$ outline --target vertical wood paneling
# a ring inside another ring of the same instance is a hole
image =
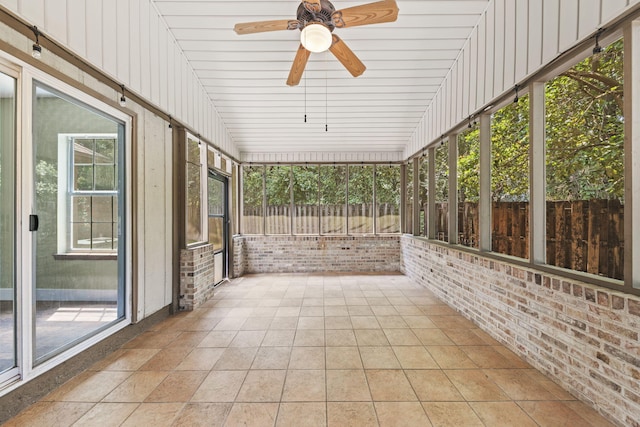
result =
[[[180,117],[189,124],[188,116],[189,106],[188,107],[189,100],[188,96],[189,92],[189,79],[188,66],[183,54],[180,55],[181,69],[181,90],[178,96],[180,97],[181,101]]]
[[[112,76],[117,76],[117,46],[115,33],[117,28],[117,17],[116,8],[112,2],[113,1],[104,1],[102,5],[102,17],[103,21],[102,32],[103,53],[102,66],[103,69]]]
[[[458,107],[457,103],[458,99],[458,70],[457,65],[455,62],[451,70],[451,86],[450,108],[450,120],[448,124],[448,128],[455,124],[459,117],[460,117],[457,112]]]
[[[486,48],[485,57],[485,93],[484,98],[487,102],[493,98],[494,86],[494,57],[495,35],[495,4],[490,2],[486,16],[486,29],[485,38],[486,42],[485,44]]]
[[[67,0],[47,0],[45,3],[45,8],[44,12],[45,16],[45,27],[49,35],[50,35],[59,42],[66,44],[68,39],[67,29],[68,25],[67,18]]]
[[[469,42],[468,42],[463,49],[463,65],[464,69],[463,84],[462,106],[463,110],[463,116],[467,116],[471,114],[470,107],[469,109],[470,102],[469,97],[471,81],[472,78],[471,73],[471,66],[470,68],[471,57],[470,50],[471,50]]]
[[[544,0],[543,5],[543,47],[542,51],[543,55],[543,63],[547,63],[556,57],[558,53],[558,42],[559,20],[559,12],[560,8],[559,4],[559,0]]]
[[[4,0],[3,3],[4,6],[10,10],[15,11],[13,12],[18,12],[19,9],[18,2],[19,4],[18,0]]]
[[[528,16],[529,20],[528,29],[529,27],[528,48],[528,73],[532,73],[541,65],[542,59],[542,0],[529,0],[529,11]]]
[[[23,16],[30,21],[30,23],[39,27],[42,29],[45,28],[45,0],[19,0],[19,13]]]
[[[148,99],[150,99],[150,77],[151,72],[150,55],[150,8],[149,0],[140,0],[140,19],[139,23],[140,45],[140,53],[139,57],[141,74],[140,89],[140,93]]]
[[[168,32],[165,26],[161,25],[159,29],[158,48],[159,80],[160,84],[159,91],[159,104],[162,109],[168,110],[168,71],[169,67],[168,58]]]
[[[484,96],[485,88],[485,72],[486,50],[486,22],[485,17],[482,17],[478,24],[478,30],[477,67],[476,78],[477,82],[476,93],[476,105],[475,110],[485,104],[486,100]]]
[[[69,25],[67,31],[68,31],[69,47],[80,56],[87,56],[86,43],[86,23],[85,19],[86,15],[85,2],[77,2],[74,6],[67,9],[67,13]]]
[[[459,55],[456,62],[457,74],[457,85],[456,114],[457,117],[464,117],[464,101],[463,103],[464,95],[464,55]]]
[[[571,47],[576,42],[578,35],[578,0],[562,0],[560,3],[560,15],[563,19],[560,19],[559,36],[559,49],[561,53]]]
[[[99,67],[102,67],[102,52],[103,48],[102,43],[102,16],[95,11],[102,11],[102,0],[86,0],[86,15],[84,19],[86,20],[86,43],[87,57],[90,62]]]
[[[504,89],[504,62],[505,36],[505,0],[495,0],[495,32],[494,55],[494,91],[493,93],[494,97],[498,96]]]
[[[477,102],[477,90],[478,80],[477,76],[478,64],[478,34],[477,29],[474,29],[470,37],[470,41],[469,45],[470,49],[470,71],[469,98],[469,111],[472,112],[476,110]]]
[[[129,13],[129,4],[127,0],[117,0],[116,6],[117,12],[116,41],[117,39],[117,75],[120,80],[130,87],[130,52],[131,41],[129,36],[130,32]]]
[[[150,45],[149,52],[151,60],[150,79],[150,91],[151,101],[158,106],[160,98],[159,57],[159,45],[158,41],[159,35],[159,17],[156,12],[155,8],[150,8],[149,35],[150,33]]]
[[[176,74],[176,60],[177,54],[175,44],[175,42],[172,38],[168,40],[167,53],[167,59],[168,65],[167,74],[168,82],[167,93],[167,97],[168,111],[175,117],[176,99],[176,86],[175,84],[177,75]]]
[[[128,50],[129,52],[129,85],[134,92],[141,93],[141,63],[140,59],[141,54],[140,49],[140,1],[135,1],[130,4],[128,20],[129,20],[129,35],[130,45]]]
[[[523,79],[527,75],[528,65],[527,67],[528,57],[528,1],[517,1],[516,4],[516,14],[515,55],[515,68],[514,83]]]
[[[601,0],[601,20],[602,18],[601,26],[606,25],[610,20],[614,18],[627,6],[628,2],[627,0]]]
[[[515,63],[515,51],[516,47],[515,43],[516,25],[516,17],[515,2],[508,0],[505,3],[505,32],[504,36],[505,42],[504,57],[503,92],[514,85]]]
[[[601,22],[600,7],[601,0],[580,0],[578,5],[579,9],[578,16],[578,38],[583,39],[592,33],[594,28],[598,28]]]

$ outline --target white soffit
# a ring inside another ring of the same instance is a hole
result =
[[[299,30],[260,33],[239,36],[232,30],[235,23],[280,19],[294,19],[299,2],[295,0],[201,0],[197,1],[152,0],[213,102],[239,150],[244,153],[347,152],[399,152],[403,150],[467,39],[487,6],[488,0],[398,0],[399,13],[397,22],[334,30],[368,68],[361,77],[353,78],[329,52],[311,55],[300,84],[295,87],[286,86],[286,80],[299,43]],[[367,3],[335,0],[333,4],[337,10]]]

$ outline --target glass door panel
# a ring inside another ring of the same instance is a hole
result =
[[[16,306],[15,275],[15,157],[14,151],[16,134],[16,80],[0,72],[0,375],[16,366]]]
[[[33,233],[34,313],[34,360],[37,365],[124,317],[124,239],[122,235],[124,169],[123,164],[124,124],[117,120],[43,85],[36,83],[34,89],[33,131],[34,173],[34,216],[30,229]]]
[[[213,246],[214,250],[214,271],[215,283],[218,283],[227,276],[227,262],[228,258],[227,249],[228,230],[227,226],[228,222],[227,217],[227,194],[227,179],[210,171],[207,184],[208,198],[208,219],[209,241]]]

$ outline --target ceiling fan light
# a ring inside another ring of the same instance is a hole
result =
[[[325,25],[319,24],[308,24],[302,29],[301,36],[301,43],[308,51],[316,53],[326,51],[332,45],[332,38],[330,30]]]

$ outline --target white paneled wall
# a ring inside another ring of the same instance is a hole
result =
[[[592,36],[599,28],[604,27],[628,8],[637,4],[640,0],[492,0],[432,102],[427,108],[419,126],[426,126],[426,132],[413,132],[403,157],[408,157],[421,151],[426,145],[439,140],[440,136],[464,121],[469,116],[503,95],[513,91],[515,84],[524,80],[574,45]]]
[[[240,157],[230,135],[192,69],[167,28],[165,23],[149,0],[2,0],[3,6],[39,28],[44,34],[104,71],[120,84],[124,84],[127,90],[147,100],[176,119],[191,127],[198,133],[235,157]]]

